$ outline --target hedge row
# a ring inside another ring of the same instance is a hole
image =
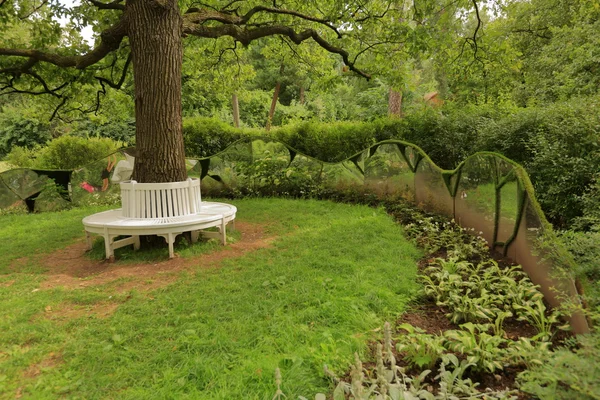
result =
[[[242,137],[267,135],[284,142],[303,153],[324,161],[334,162],[342,160],[367,148],[377,142],[388,139],[399,139],[418,144],[441,168],[452,169],[468,156],[478,151],[496,151],[523,165],[530,175],[540,202],[547,216],[555,225],[566,227],[582,216],[587,192],[600,172],[600,116],[597,112],[600,98],[582,101],[558,104],[543,108],[510,108],[502,109],[484,106],[455,108],[450,107],[440,110],[428,108],[398,120],[383,119],[372,122],[348,122],[330,123],[306,122],[274,129],[270,132],[256,129],[236,129],[221,122],[205,118],[189,118],[184,123],[185,144],[189,157],[205,157],[217,153]]]

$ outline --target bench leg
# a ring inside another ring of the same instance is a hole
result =
[[[226,225],[224,217],[221,221],[220,231],[221,235],[221,239],[222,245],[226,245]]]
[[[174,258],[174,243],[175,237],[180,233],[169,233],[165,234],[157,235],[164,238],[168,244],[169,250],[169,258]]]
[[[105,247],[106,259],[110,261],[114,261],[114,250],[112,246],[112,242],[113,240],[109,235],[105,235],[104,238],[105,243]]]
[[[136,235],[133,236],[134,240],[134,250],[139,250],[140,248],[140,237]]]
[[[176,236],[172,233],[169,233],[168,236],[169,254],[169,258],[174,258],[174,236]]]
[[[197,230],[195,231],[190,232],[191,234],[191,241],[192,243],[196,243],[198,240],[200,233],[201,232]]]
[[[92,250],[92,242],[91,235],[90,233],[86,231],[85,233],[86,235],[86,243],[87,249],[88,251]]]

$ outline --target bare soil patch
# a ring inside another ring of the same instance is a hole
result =
[[[403,313],[396,325],[407,323],[423,330],[428,334],[440,335],[447,330],[460,329],[456,324],[451,323],[445,315],[449,311],[441,307],[440,307],[433,303],[425,303],[411,307],[410,311]]]
[[[123,293],[133,289],[148,291],[165,286],[175,281],[181,271],[199,268],[210,268],[217,267],[222,260],[240,257],[247,253],[270,246],[275,237],[265,237],[263,225],[245,223],[237,221],[235,229],[241,233],[241,240],[223,247],[211,253],[191,258],[178,258],[152,263],[125,264],[121,265],[104,261],[92,260],[85,257],[86,247],[84,241],[79,241],[65,248],[56,251],[43,257],[39,261],[43,267],[47,269],[48,279],[41,284],[40,289],[46,289],[61,287],[68,289],[75,289],[108,284],[118,281],[115,289],[116,293]],[[27,262],[28,258],[16,260],[13,266]]]
[[[77,305],[70,303],[62,303],[58,306],[52,307],[49,306],[45,308],[42,318],[58,323],[65,322],[69,320],[85,317],[89,317],[93,316],[100,319],[104,319],[113,314],[118,307],[120,303],[108,302],[102,302],[88,305]]]
[[[38,376],[45,369],[53,368],[62,363],[63,359],[61,354],[52,352],[48,354],[48,356],[39,362],[31,365],[23,372],[23,378],[28,379],[32,379]]]

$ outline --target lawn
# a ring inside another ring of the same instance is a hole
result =
[[[331,384],[322,374],[323,363],[339,373],[346,371],[355,351],[365,356],[368,342],[382,335],[379,330],[385,320],[394,322],[417,290],[415,265],[421,253],[404,238],[402,230],[383,210],[318,201],[270,199],[249,199],[232,202],[238,207],[238,224],[260,228],[266,244],[207,265],[202,261],[228,250],[209,242],[190,247],[179,245],[180,258],[167,262],[165,248],[155,254],[157,261],[127,250],[117,253],[118,262],[109,266],[97,260],[101,251],[79,256],[82,263],[101,266],[100,273],[82,278],[80,287],[48,287],[45,283],[57,273],[47,260],[60,260],[60,250],[83,240],[81,217],[101,209],[73,209],[67,212],[0,217],[0,377],[1,398],[27,397],[40,398],[116,398],[271,399],[275,391],[273,372],[278,366],[282,370],[284,391],[290,399],[331,390]],[[132,277],[92,284],[97,278],[121,269],[146,271],[138,285],[124,291]],[[192,266],[170,274],[147,275],[153,269],[184,262]],[[231,234],[231,248],[245,241],[244,234]],[[64,262],[74,264],[65,254]]]
[[[4,161],[0,161],[0,173],[8,170],[12,169],[12,167],[9,163]]]

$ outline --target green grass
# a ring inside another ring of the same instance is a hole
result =
[[[42,255],[72,243],[74,239],[85,237],[81,220],[88,215],[115,207],[99,207],[77,208],[66,211],[29,214],[0,215],[0,274],[8,272],[8,268],[13,260],[28,256]]]
[[[394,321],[416,291],[416,262],[421,254],[402,236],[402,230],[382,210],[327,202],[272,199],[252,199],[232,202],[238,207],[238,221],[262,224],[269,235],[278,237],[270,247],[260,249],[238,258],[224,259],[219,268],[202,268],[202,257],[197,257],[198,267],[182,274],[175,283],[149,293],[135,291],[118,294],[110,284],[73,290],[36,290],[44,277],[34,260],[26,270],[0,274],[0,398],[14,398],[17,391],[30,398],[207,399],[271,399],[275,391],[273,372],[279,366],[283,375],[283,389],[290,399],[330,390],[330,383],[323,377],[322,368],[324,363],[339,372],[346,371],[355,351],[365,355],[367,342],[379,336],[379,329],[385,320]],[[69,244],[73,239],[83,235],[79,217],[98,210],[80,209],[57,214],[0,217],[1,225],[20,235],[29,232],[35,237],[31,243],[22,238],[8,245],[2,240],[2,253],[13,257],[38,252],[48,252]],[[119,304],[117,311],[106,319],[84,316],[55,323],[43,318],[46,307],[57,309],[66,304],[83,309],[106,303]],[[185,249],[190,257],[208,251],[220,251],[209,242]],[[47,220],[57,225],[53,228],[35,229]],[[58,362],[45,361],[54,352]],[[30,373],[37,362],[39,374]],[[11,236],[3,229],[4,238]]]
[[[7,162],[3,161],[0,161],[0,173],[11,169],[13,168],[13,166]]]
[[[483,184],[472,190],[468,191],[467,203],[471,205],[477,209],[491,214],[495,213],[495,184]],[[501,193],[501,217],[515,220],[518,210],[517,182],[509,182],[503,186]]]

